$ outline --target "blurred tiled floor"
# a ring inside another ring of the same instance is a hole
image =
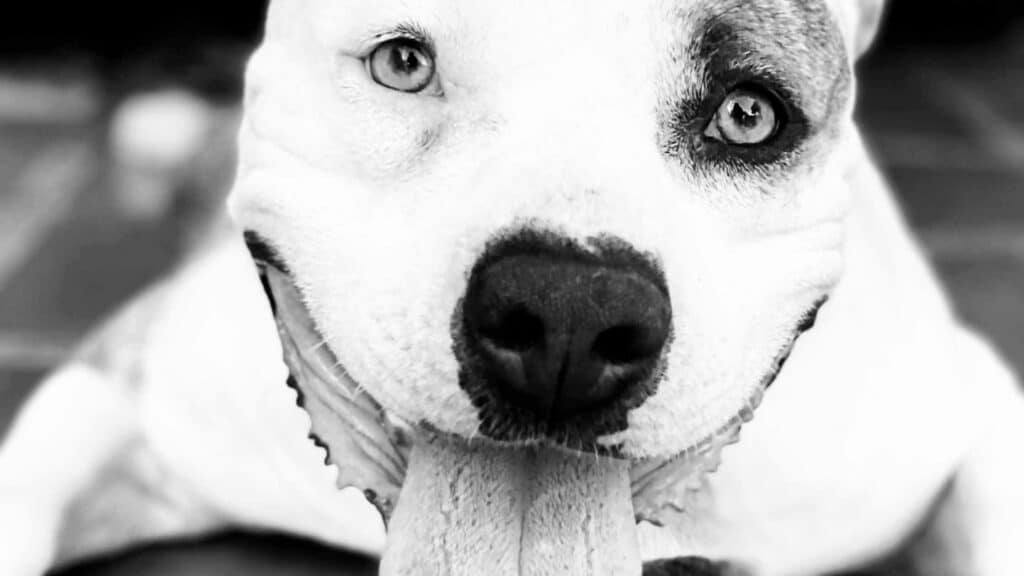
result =
[[[1024,50],[1011,57],[995,48],[956,53],[878,54],[863,65],[861,117],[869,138],[948,286],[964,319],[992,336],[1011,361],[1024,373],[1024,105]],[[0,433],[33,385],[87,327],[163,270],[177,255],[178,231],[174,225],[141,226],[117,215],[107,190],[99,133],[91,126],[72,123],[15,123],[0,120]],[[330,565],[310,560],[315,554],[278,555],[276,562],[263,556],[243,563],[228,547],[215,543],[198,552],[214,560],[183,573],[165,552],[162,574],[320,574],[316,567]],[[112,574],[147,573],[137,559]]]
[[[879,161],[883,164],[908,216],[945,281],[963,320],[991,336],[1020,373],[1024,373],[1024,106],[1024,51],[995,46],[966,51],[878,54],[868,60],[862,68],[860,118]]]
[[[0,169],[4,169],[0,186],[0,435],[7,425],[7,417],[41,374],[58,362],[85,330],[144,284],[159,275],[176,254],[177,242],[171,225],[143,226],[116,216],[104,186],[105,178],[99,132],[89,125],[49,124],[20,125],[0,122]]]

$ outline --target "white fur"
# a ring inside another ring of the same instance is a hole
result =
[[[675,335],[665,380],[657,396],[631,415],[630,431],[616,438],[635,457],[670,456],[700,441],[733,417],[754,391],[800,316],[835,283],[842,268],[843,219],[849,190],[843,183],[844,156],[771,184],[754,178],[705,179],[665,160],[652,137],[658,129],[654,111],[666,47],[649,40],[681,41],[670,29],[688,24],[655,2],[642,11],[634,7],[561,5],[528,10],[516,4],[461,5],[454,17],[443,20],[429,3],[402,7],[402,18],[436,24],[439,53],[459,55],[443,70],[445,100],[413,97],[372,84],[361,67],[365,41],[387,17],[388,8],[364,3],[311,1],[284,26],[270,26],[266,43],[252,60],[240,177],[230,204],[236,221],[272,241],[292,268],[326,339],[350,374],[395,414],[411,422],[428,421],[449,432],[470,437],[478,426],[472,406],[459,388],[450,325],[469,270],[495,233],[528,221],[582,240],[605,233],[659,256],[664,265],[673,304]],[[416,146],[424,131],[438,131],[438,144],[424,153]],[[530,43],[513,42],[508,30],[531,29]]]
[[[1024,532],[1024,472],[1009,456],[1023,435],[1024,406],[1009,374],[985,347],[959,326],[864,150],[846,104],[838,138],[820,142],[815,162],[774,181],[694,174],[664,158],[656,145],[655,103],[668,92],[667,43],[686,29],[667,0],[630,4],[590,0],[529,5],[517,2],[278,0],[271,7],[266,41],[250,62],[240,169],[230,208],[240,226],[266,236],[288,263],[327,342],[350,374],[395,417],[471,438],[480,422],[458,382],[449,324],[472,264],[496,232],[530,221],[582,240],[601,233],[617,236],[660,257],[673,301],[675,334],[665,381],[653,398],[630,414],[628,430],[603,441],[621,443],[629,457],[670,456],[702,440],[740,411],[799,318],[821,294],[833,294],[815,330],[805,335],[739,444],[726,450],[705,506],[663,529],[642,525],[640,548],[648,558],[693,554],[739,561],[764,574],[808,574],[857,565],[884,553],[912,530],[949,479],[956,477],[952,510],[942,519],[948,539],[963,544],[958,574],[1024,574],[1024,557],[1010,539]],[[383,550],[383,525],[358,493],[336,490],[320,450],[307,441],[308,418],[294,406],[271,316],[243,246],[234,238],[186,268],[165,286],[148,319],[140,355],[101,371],[83,359],[52,376],[24,411],[0,453],[0,575],[36,576],[49,565],[142,539],[199,533],[227,524],[282,529],[370,553]],[[416,21],[433,32],[441,59],[444,99],[394,93],[372,83],[361,65],[373,34],[399,21]],[[143,519],[107,516],[100,541],[84,545],[80,534],[59,531],[62,514],[84,518],[102,495],[145,512]],[[833,5],[851,54],[860,54],[874,27],[874,1]],[[163,487],[148,496],[102,489],[124,475]]]

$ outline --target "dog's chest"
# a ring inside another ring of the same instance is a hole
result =
[[[767,573],[823,573],[859,565],[888,553],[917,528],[947,484],[965,450],[969,435],[963,395],[956,385],[956,362],[936,362],[935,357],[953,358],[941,348],[944,336],[905,352],[902,361],[873,366],[845,352],[833,339],[830,324],[836,317],[825,320],[821,332],[809,336],[795,354],[778,384],[770,391],[755,420],[743,430],[740,442],[724,451],[722,467],[711,477],[704,512],[684,519],[685,532],[701,535],[702,556],[758,558]],[[843,339],[852,338],[844,325]],[[927,398],[927,411],[920,405]]]

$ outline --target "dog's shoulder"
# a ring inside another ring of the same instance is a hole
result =
[[[85,364],[101,372],[112,380],[141,390],[168,376],[179,381],[191,373],[214,370],[220,366],[281,360],[272,320],[263,298],[254,268],[240,239],[224,235],[212,241],[160,280],[144,290],[111,315],[87,336],[73,355],[72,361]]]

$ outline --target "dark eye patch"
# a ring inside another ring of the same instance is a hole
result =
[[[822,0],[705,0],[681,5],[677,14],[680,32],[672,73],[697,81],[675,87],[674,99],[664,101],[659,112],[661,127],[659,142],[665,155],[685,162],[697,169],[726,169],[764,172],[786,166],[798,161],[809,140],[823,134],[836,134],[841,112],[850,92],[850,68],[841,34]],[[728,94],[737,87],[750,88],[773,95],[782,123],[772,138],[757,146],[737,147],[705,137],[704,130]]]
[[[798,103],[792,89],[770,71],[745,69],[724,70],[717,76],[705,75],[702,91],[680,101],[667,126],[670,137],[666,142],[665,153],[672,156],[688,155],[696,162],[738,168],[755,168],[783,162],[797,153],[811,130],[810,122]],[[710,138],[705,133],[722,103],[736,89],[746,89],[768,95],[774,104],[779,126],[774,135],[762,144],[750,146],[736,146]]]

